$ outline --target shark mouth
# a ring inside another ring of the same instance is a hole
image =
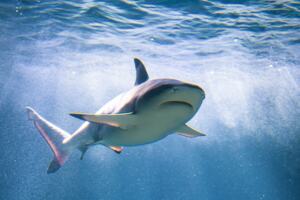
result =
[[[177,105],[184,105],[193,109],[193,105],[190,104],[190,103],[183,101],[167,101],[160,104],[160,106],[162,106],[169,105],[167,106],[174,105],[174,106]]]

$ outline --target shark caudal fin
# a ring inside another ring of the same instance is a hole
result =
[[[64,139],[70,136],[70,134],[63,130],[59,128],[42,117],[33,109],[29,107],[26,107],[26,108],[28,115],[29,120],[32,120],[34,125],[50,147],[54,155],[54,158],[50,164],[47,171],[48,174],[56,172],[66,161],[68,158],[70,153],[70,149],[64,144],[62,142]]]

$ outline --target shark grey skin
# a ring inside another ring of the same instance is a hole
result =
[[[47,173],[52,173],[57,171],[66,161],[71,153],[75,149],[79,149],[82,153],[81,159],[89,147],[93,145],[103,145],[120,154],[124,146],[133,146],[151,143],[162,139],[171,134],[176,133],[188,137],[204,136],[204,134],[191,128],[186,124],[197,112],[205,97],[204,91],[197,85],[173,79],[156,79],[150,80],[146,70],[142,62],[138,59],[134,59],[136,71],[136,77],[135,86],[130,90],[119,95],[110,101],[94,114],[82,113],[70,113],[70,115],[85,121],[72,135],[59,128],[45,119],[32,108],[27,107],[27,112],[30,119],[49,145],[54,154],[54,159],[50,164]]]

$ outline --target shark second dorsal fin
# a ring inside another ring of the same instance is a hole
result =
[[[136,124],[136,117],[133,113],[129,113],[109,114],[96,114],[78,113],[70,113],[70,115],[79,119],[95,123],[106,124],[117,127],[124,128],[131,126]]]
[[[148,74],[144,65],[139,59],[135,58],[134,57],[134,61],[136,70],[136,78],[135,85],[138,85],[148,80],[149,78]]]
[[[198,131],[197,131],[186,125],[183,125],[183,126],[179,128],[176,132],[180,135],[187,137],[192,137],[190,138],[201,136],[206,136],[206,135]]]
[[[84,156],[88,149],[88,146],[82,146],[80,147],[79,148],[79,149],[81,152],[80,160],[83,160]]]

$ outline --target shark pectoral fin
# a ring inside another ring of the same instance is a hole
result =
[[[197,131],[186,125],[184,125],[178,129],[177,132],[180,135],[187,137],[192,137],[190,138],[201,136],[206,136],[206,135],[198,131]]]
[[[108,146],[108,148],[109,148],[115,152],[119,154],[122,152],[123,148],[124,147],[114,146]]]
[[[136,117],[133,113],[129,113],[111,114],[95,114],[75,113],[70,113],[70,115],[79,119],[95,123],[106,124],[117,127],[121,127],[122,128],[137,124],[136,123]]]

